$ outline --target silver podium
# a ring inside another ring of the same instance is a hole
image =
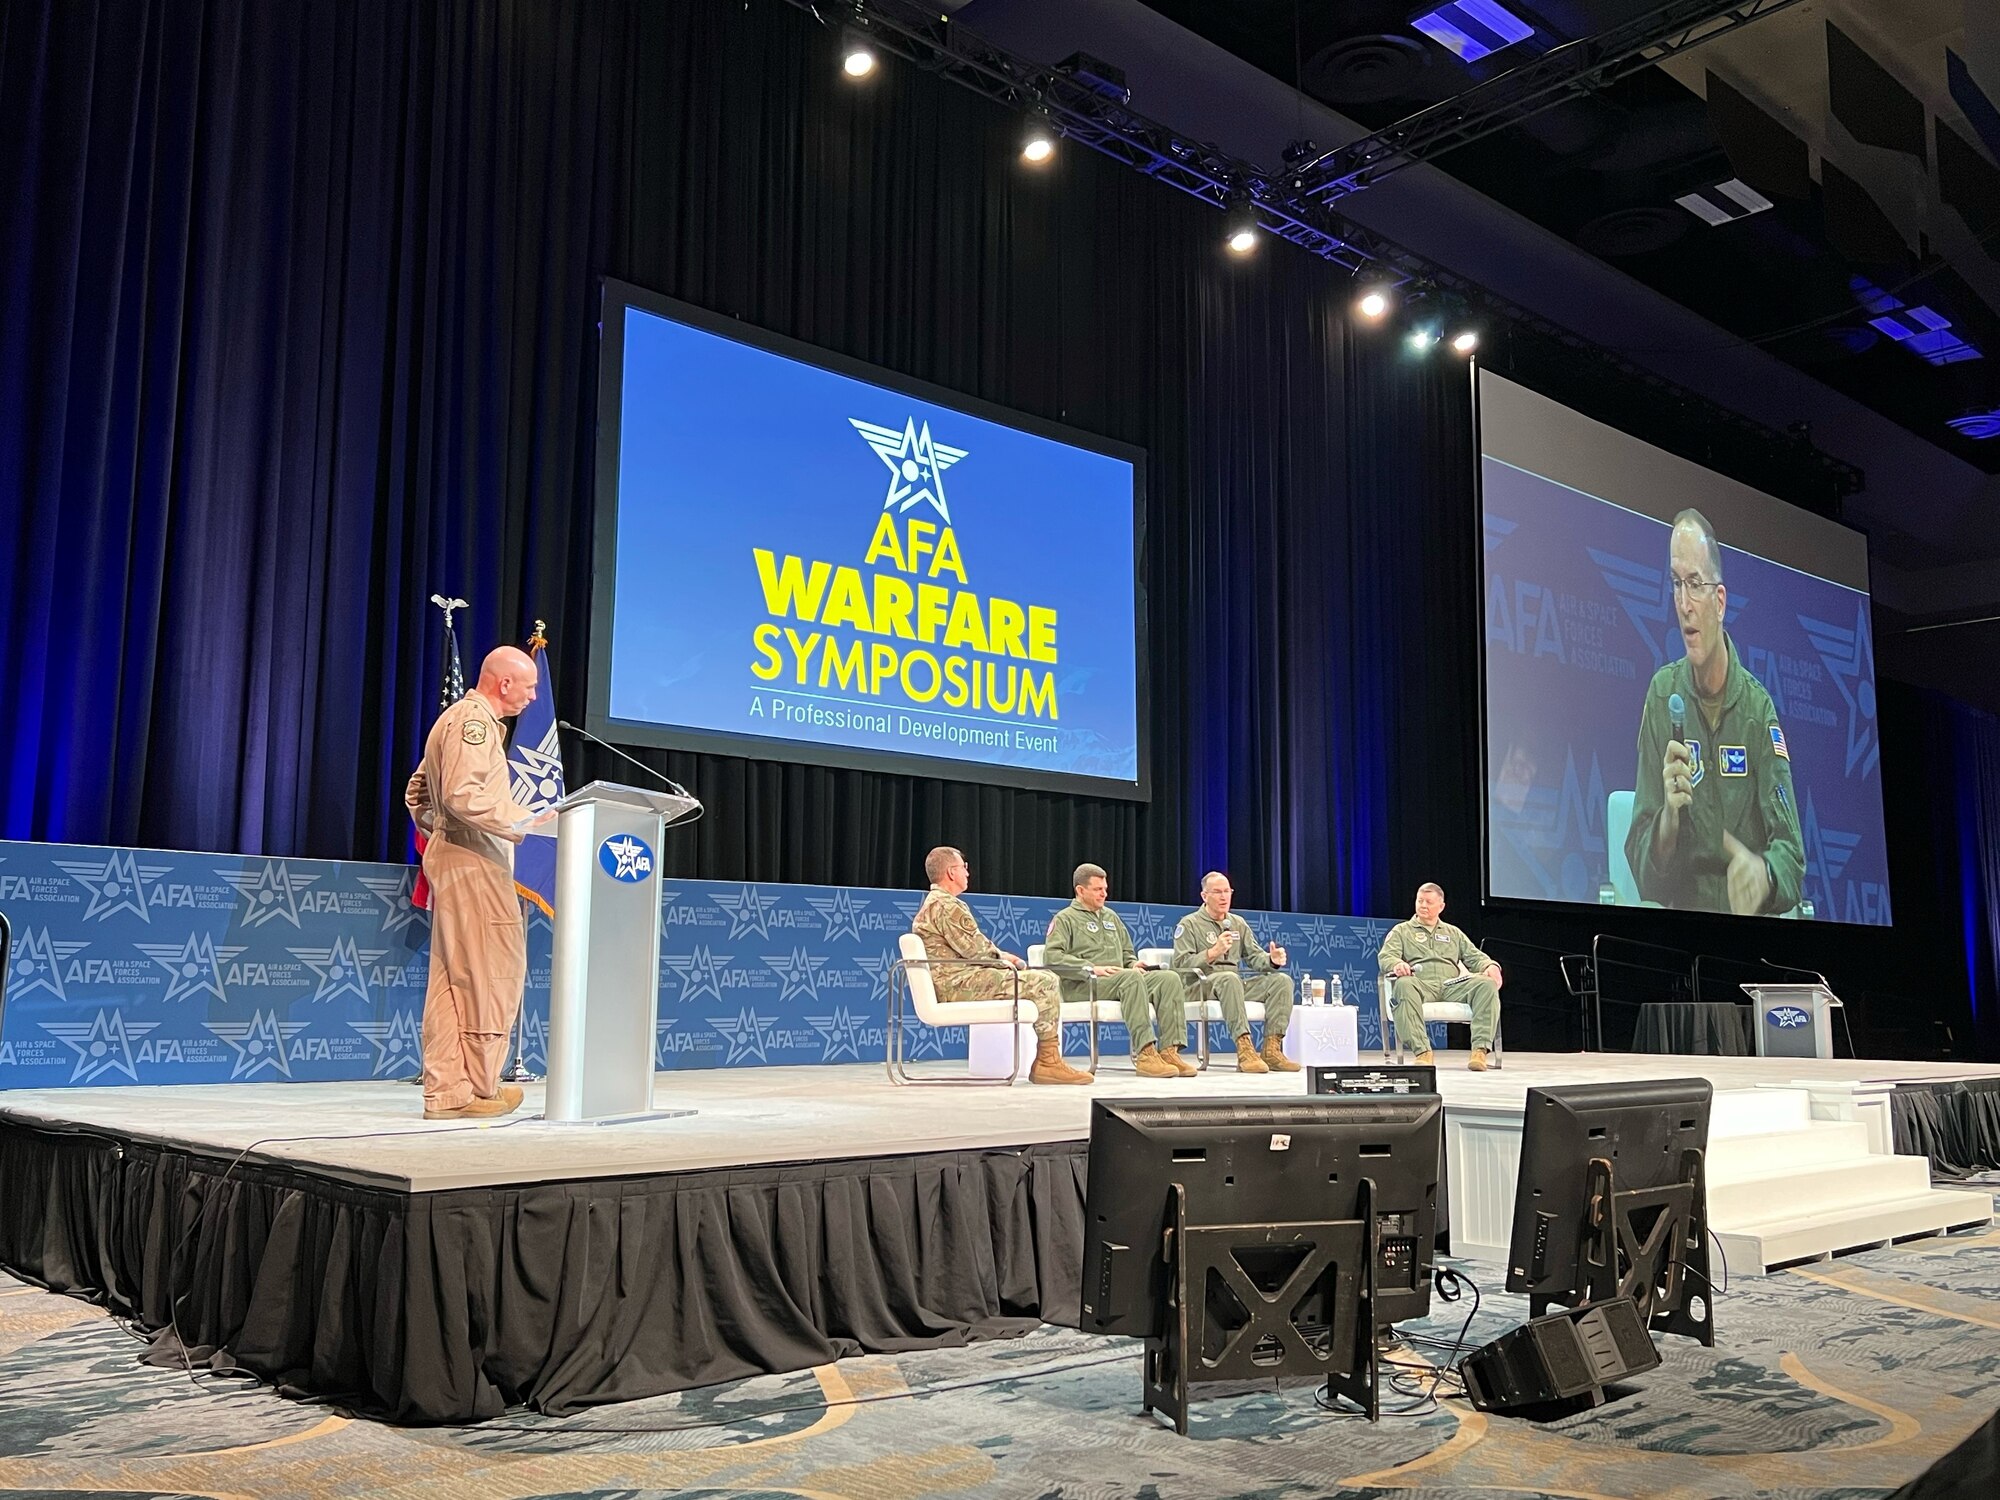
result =
[[[695,798],[594,780],[558,803],[556,880],[545,1119],[553,1123],[608,1124],[692,1114],[693,1110],[657,1110],[652,1106],[659,979],[661,881],[659,851],[663,830],[701,810]]]
[[[1830,1011],[1843,1005],[1823,984],[1770,984],[1744,983],[1739,986],[1752,1000],[1757,1055],[1775,1057],[1814,1057],[1828,1060],[1833,1056]]]

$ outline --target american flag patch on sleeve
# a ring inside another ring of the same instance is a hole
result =
[[[1789,759],[1789,754],[1783,731],[1780,725],[1774,723],[1768,727],[1774,753],[1783,758]]]

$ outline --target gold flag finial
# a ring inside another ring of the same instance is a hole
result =
[[[531,654],[536,651],[546,649],[548,643],[545,635],[546,621],[537,619],[534,623],[534,630],[527,644],[527,649]]]

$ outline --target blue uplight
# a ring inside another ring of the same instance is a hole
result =
[[[1465,62],[1471,63],[1533,35],[1534,28],[1507,10],[1495,0],[1452,0],[1437,9],[1411,21],[1413,27]]]
[[[1948,425],[1962,436],[1975,440],[1987,440],[2000,439],[2000,406],[1981,412],[1971,412],[1961,416],[1948,419]]]

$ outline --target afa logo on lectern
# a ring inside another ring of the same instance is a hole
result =
[[[605,873],[615,880],[624,883],[640,883],[653,874],[654,864],[652,851],[644,841],[630,834],[619,834],[607,838],[601,842],[598,852],[598,860]]]
[[[1805,1010],[1792,1006],[1778,1006],[1767,1012],[1769,1023],[1780,1029],[1793,1029],[1806,1026],[1810,1021],[1810,1016]]]

